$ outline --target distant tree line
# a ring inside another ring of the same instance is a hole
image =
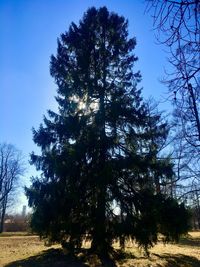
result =
[[[13,215],[6,214],[4,220],[4,229],[3,227],[4,232],[31,232],[30,225],[29,227],[30,221],[30,219],[31,215],[29,214],[23,215],[25,214],[11,214]]]

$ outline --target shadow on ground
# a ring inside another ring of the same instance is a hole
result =
[[[200,265],[200,261],[196,258],[194,257],[181,254],[174,255],[168,254],[167,253],[162,255],[154,254],[155,255],[162,260],[163,260],[163,265],[157,265],[155,266],[172,267],[199,267]]]
[[[5,265],[5,267],[90,267],[88,266],[97,267],[115,267],[117,266],[113,260],[110,260],[99,257],[96,255],[91,255],[84,251],[78,256],[74,256],[64,255],[62,249],[50,249],[37,255],[27,258],[23,260],[19,260]],[[174,255],[166,253],[161,255],[157,254],[152,254],[159,260],[159,264],[155,258],[155,257],[151,258],[146,258],[140,257],[142,258],[136,258],[131,254],[125,254],[124,255],[120,254],[115,258],[119,265],[118,266],[130,266],[137,266],[138,260],[147,259],[146,264],[142,266],[163,267],[200,267],[200,260],[194,257],[181,254]],[[131,261],[131,265],[130,264],[129,260]]]
[[[41,253],[34,256],[29,257],[23,260],[15,261],[4,266],[6,267],[83,267],[90,266],[82,262],[77,258],[64,255],[61,249],[50,249],[45,251]]]
[[[152,257],[142,257],[132,258],[134,260],[130,261],[128,260],[132,259],[130,258],[123,259],[119,261],[119,266],[124,266],[131,267],[135,266],[152,267],[200,267],[200,261],[196,258],[194,257],[181,254],[174,255],[166,253],[161,255],[154,253],[150,255],[154,256]]]
[[[109,259],[101,257],[97,257],[97,255],[92,255],[88,254],[86,250],[83,250],[78,256],[74,256],[64,255],[63,250],[61,249],[51,249],[44,251],[39,254],[27,258],[22,260],[15,261],[4,266],[7,267],[87,267],[91,266],[96,267],[94,266],[103,267],[116,267],[116,266],[115,262],[111,259]]]
[[[181,238],[178,244],[176,245],[187,246],[196,247],[200,247],[200,238],[191,238],[193,237],[189,235],[186,237]]]

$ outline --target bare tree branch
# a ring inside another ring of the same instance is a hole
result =
[[[13,146],[9,144],[0,144],[0,232],[4,231],[3,230],[3,223],[6,210],[9,197],[10,194],[13,190],[20,176],[23,174],[24,168],[23,160],[20,151],[19,151]]]

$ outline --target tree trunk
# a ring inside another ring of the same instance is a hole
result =
[[[200,142],[200,120],[198,111],[197,106],[196,100],[195,98],[193,89],[191,84],[189,84],[188,88],[190,93],[191,99],[192,97],[192,102],[193,106],[192,109],[193,109],[196,123],[197,131],[198,139]]]
[[[97,183],[97,204],[96,208],[94,229],[93,232],[91,249],[95,251],[99,254],[103,256],[107,256],[108,252],[111,248],[111,245],[108,239],[106,231],[106,200],[107,182],[105,179],[104,174],[106,159],[106,147],[105,143],[106,135],[105,126],[106,122],[105,113],[105,102],[106,80],[106,63],[105,50],[106,52],[105,45],[105,27],[103,27],[102,32],[102,48],[101,46],[102,52],[102,70],[103,86],[99,90],[99,112],[100,118],[99,122],[100,136],[99,159],[98,170],[99,177]]]
[[[105,255],[108,253],[109,247],[110,246],[108,240],[107,242],[106,233],[106,225],[105,206],[105,192],[102,190],[101,194],[99,194],[98,200],[95,217],[94,224],[93,237],[91,247],[92,251],[94,251],[99,254],[104,255]]]
[[[6,207],[7,206],[3,205],[2,210],[0,221],[0,232],[1,234],[4,230],[4,223],[5,217]]]
[[[199,198],[198,191],[195,192],[196,200],[196,216],[198,225],[198,229],[200,229],[200,207]]]

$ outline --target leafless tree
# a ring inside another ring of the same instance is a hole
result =
[[[200,157],[200,0],[146,0],[147,4],[147,12],[151,13],[157,41],[160,44],[164,45],[168,55],[169,66],[165,73],[165,77],[162,81],[167,84],[169,89],[169,98],[172,102],[174,107],[173,116],[175,128],[174,129],[173,155],[175,167],[176,177],[175,193],[179,199],[186,201],[189,198],[200,198],[200,169],[199,165]]]
[[[16,186],[20,176],[23,174],[24,169],[24,165],[22,156],[20,152],[13,145],[4,143],[0,145],[0,232],[4,231],[3,230],[4,219],[9,198],[15,187]]]
[[[171,65],[169,70],[166,72],[166,76],[164,80],[169,86],[169,92],[178,113],[184,136],[188,144],[194,147],[200,147],[200,105],[199,107],[200,99],[200,0],[182,0],[172,1],[170,0],[147,0],[147,11],[151,12],[153,19],[157,35],[156,36],[159,43],[164,44],[167,49],[168,55],[168,59]]]

